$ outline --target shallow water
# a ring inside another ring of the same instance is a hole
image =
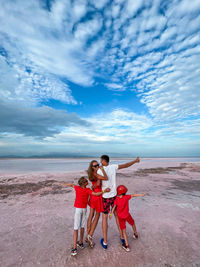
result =
[[[43,159],[45,158],[37,159],[30,158],[28,159],[23,159],[0,159],[0,173],[35,173],[40,172],[38,173],[45,172],[43,173],[69,172],[86,170],[89,164],[92,159],[90,158],[61,158]],[[151,162],[159,164],[160,163],[170,163],[193,162],[200,162],[200,158],[141,158],[141,162],[146,163],[151,163]],[[127,158],[116,158],[111,160],[111,163],[118,164],[131,161],[133,159]],[[100,161],[97,157],[95,160]]]

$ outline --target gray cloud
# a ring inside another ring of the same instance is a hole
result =
[[[35,108],[24,107],[20,105],[9,102],[0,102],[0,126],[1,124],[0,131],[2,133],[13,133],[22,134],[26,136],[30,136],[43,138],[48,136],[52,136],[56,134],[61,132],[63,128],[72,125],[78,125],[88,127],[89,123],[84,120],[79,118],[76,114],[66,112],[62,110],[56,110],[46,106]]]

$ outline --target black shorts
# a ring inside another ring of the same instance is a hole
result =
[[[103,212],[104,214],[108,214],[110,211],[110,207],[113,208],[115,199],[117,197],[112,197],[110,198],[102,198],[103,200]]]

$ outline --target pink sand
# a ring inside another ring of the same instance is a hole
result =
[[[101,218],[94,235],[95,248],[91,249],[86,245],[85,249],[78,252],[76,257],[70,256],[73,228],[73,213],[74,193],[71,188],[69,193],[61,194],[51,194],[52,187],[46,187],[32,193],[7,197],[0,200],[0,267],[21,266],[49,266],[63,267],[68,266],[120,266],[169,266],[200,266],[200,200],[200,163],[188,163],[185,168],[172,171],[168,173],[134,174],[138,168],[175,167],[181,164],[176,162],[155,162],[151,161],[136,165],[118,172],[117,184],[125,184],[129,189],[129,193],[147,192],[147,196],[133,199],[130,203],[130,211],[135,220],[139,236],[139,240],[133,240],[131,227],[127,226],[128,238],[131,250],[129,253],[125,252],[120,245],[118,232],[114,218],[109,222],[108,241],[108,251],[101,249],[100,240],[102,236]],[[58,186],[60,181],[71,181],[85,174],[85,171],[77,173],[63,174],[19,174],[15,175],[1,174],[1,184],[23,183],[50,180],[56,180]],[[41,193],[50,191],[51,193],[41,196]]]

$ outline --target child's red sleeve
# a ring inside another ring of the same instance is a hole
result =
[[[89,187],[88,190],[88,195],[91,195],[93,192]]]
[[[76,184],[74,187],[75,192],[76,191],[78,186]]]

